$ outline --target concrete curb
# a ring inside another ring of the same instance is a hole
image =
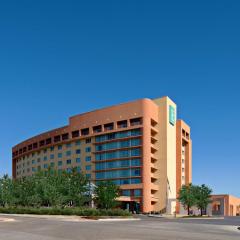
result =
[[[83,222],[90,221],[88,222],[105,221],[109,221],[107,222],[116,221],[135,221],[142,220],[139,218],[97,218],[96,216],[96,219],[92,218],[93,219],[83,216],[73,216],[55,215],[43,215],[25,214],[0,214],[0,222],[3,221],[7,222],[8,220],[6,220],[11,218],[1,218],[1,216],[6,217],[22,217],[33,218],[52,219],[63,221],[76,222]],[[17,221],[14,219],[12,219],[12,221]]]

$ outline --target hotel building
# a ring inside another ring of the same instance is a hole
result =
[[[30,176],[39,170],[53,168],[60,172],[64,170],[70,171],[74,166],[94,183],[98,185],[99,181],[110,180],[119,185],[121,190],[119,200],[124,208],[139,208],[143,212],[161,212],[172,213],[180,209],[179,205],[176,200],[178,191],[182,185],[191,182],[191,175],[192,169],[190,128],[181,120],[177,120],[177,105],[167,97],[155,99],[142,99],[85,113],[70,117],[68,125],[33,137],[13,147],[12,152],[12,173],[14,178],[20,178],[26,176]]]

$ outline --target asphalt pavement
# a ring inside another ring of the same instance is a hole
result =
[[[76,217],[32,216],[0,215],[0,239],[3,240],[85,240],[92,240],[96,239],[103,240],[141,240],[145,239],[160,240],[199,240],[203,239],[212,240],[240,240],[240,230],[237,229],[240,224],[240,217],[220,219],[179,219],[157,218],[142,216],[137,216],[138,220],[105,220],[101,221],[93,220],[87,220]]]

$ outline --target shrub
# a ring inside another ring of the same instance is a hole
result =
[[[1,207],[0,209],[0,213],[11,214],[26,214],[47,215],[67,215],[88,216],[125,216],[123,217],[132,216],[130,215],[132,214],[127,211],[120,209],[110,209],[106,210],[102,209],[84,208],[37,208],[17,207]]]

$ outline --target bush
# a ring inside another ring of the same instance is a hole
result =
[[[17,207],[1,207],[0,209],[0,213],[9,214],[26,214],[47,215],[66,215],[87,216],[125,216],[123,217],[132,216],[130,215],[132,214],[127,211],[120,209],[113,209],[105,210],[101,209],[85,208],[37,208]]]

